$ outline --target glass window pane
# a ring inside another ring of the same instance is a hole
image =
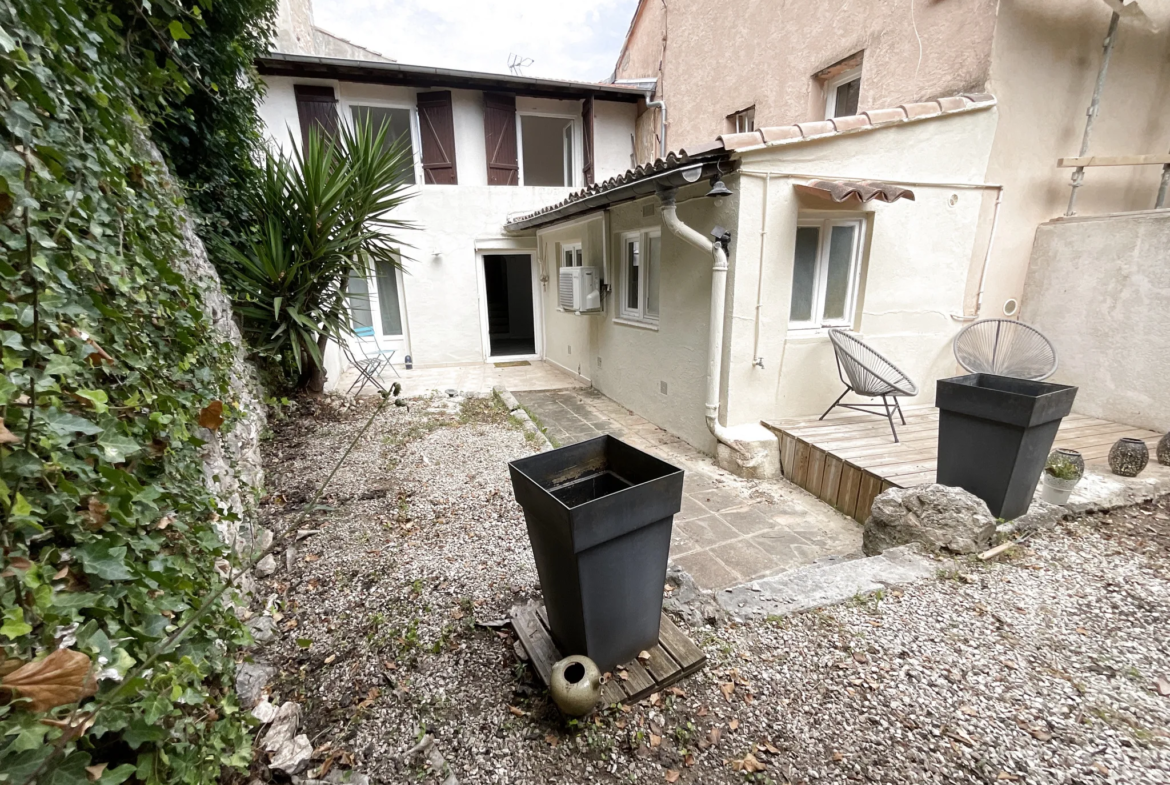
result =
[[[351,273],[348,283],[347,295],[350,308],[352,326],[357,331],[359,335],[368,334],[372,335],[372,328],[373,322],[372,317],[371,302],[367,280],[355,273]]]
[[[824,316],[825,320],[842,320],[846,318],[846,308],[851,280],[854,241],[857,227],[853,225],[837,225],[830,228],[830,242],[827,265]]]
[[[646,291],[646,314],[652,316],[659,316],[659,287],[660,265],[660,237],[650,236],[647,239],[647,250],[648,254],[645,285]]]
[[[407,183],[415,184],[412,143],[410,129],[410,110],[403,108],[371,107],[354,106],[352,110],[355,127],[369,121],[375,133],[386,125],[385,145],[388,147],[400,138],[410,152],[408,167],[404,167],[403,178]]]
[[[572,248],[565,248],[563,251],[563,267],[570,267],[574,266],[574,252]]]
[[[820,227],[797,227],[790,312],[790,320],[794,322],[806,322],[813,320],[813,302],[816,278],[816,264],[820,239]]]
[[[576,258],[576,266],[583,266],[583,249],[579,248],[575,250]]]
[[[626,246],[627,273],[626,288],[626,308],[637,312],[640,304],[639,283],[639,240],[628,240]]]
[[[860,78],[839,85],[836,89],[834,108],[834,117],[854,116],[857,112],[859,100]]]
[[[392,264],[384,260],[379,260],[376,264],[376,285],[381,319],[382,335],[387,336],[402,336],[402,323],[397,282],[397,271]]]

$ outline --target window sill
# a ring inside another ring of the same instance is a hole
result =
[[[852,327],[844,326],[831,326],[829,327],[790,327],[786,335],[786,340],[804,340],[811,341],[828,340],[829,329],[843,329],[848,331],[852,331]]]
[[[660,330],[657,322],[653,322],[634,319],[626,317],[614,317],[612,321],[614,324],[648,330],[656,332]]]

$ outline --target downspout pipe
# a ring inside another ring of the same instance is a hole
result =
[[[722,233],[719,238],[712,241],[678,218],[675,200],[677,189],[672,188],[658,190],[663,223],[669,231],[698,249],[711,254],[713,259],[710,310],[705,414],[707,427],[717,441],[746,456],[747,452],[738,444],[719,421],[720,390],[726,286],[728,266],[727,245],[730,241],[730,234]]]
[[[664,99],[656,100],[651,100],[647,99],[646,104],[647,108],[658,108],[660,111],[660,132],[659,157],[665,160],[667,148],[666,137],[667,115],[667,109]]]

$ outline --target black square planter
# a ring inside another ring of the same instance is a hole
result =
[[[1077,391],[1076,387],[988,374],[972,374],[938,381],[936,389],[936,406],[940,411],[937,480],[940,484],[964,488],[986,502],[992,514],[1007,521],[1026,513],[1062,419],[1069,414]]]
[[[683,471],[611,436],[603,436],[511,462],[509,467],[515,498],[523,509],[543,593],[550,630],[562,654],[582,654],[591,658],[604,673],[657,643],[673,517],[681,508]]]

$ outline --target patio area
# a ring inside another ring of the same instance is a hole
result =
[[[401,382],[403,397],[416,397],[426,395],[432,392],[453,389],[466,393],[488,394],[498,384],[512,391],[568,389],[586,387],[586,383],[542,361],[520,361],[501,363],[478,363],[454,366],[385,369],[378,378],[387,388],[394,382]],[[357,372],[352,368],[345,368],[336,388],[340,391],[348,390],[357,377]],[[364,396],[376,394],[377,390],[372,384],[367,383],[360,393]]]
[[[904,407],[906,425],[898,425],[899,443],[894,443],[886,419],[861,413],[836,412],[819,421],[816,417],[786,419],[762,423],[779,436],[781,465],[784,477],[855,520],[863,523],[877,494],[890,487],[905,487],[934,482],[937,463],[939,411],[932,406]],[[1053,446],[1079,451],[1084,457],[1088,477],[1098,475],[1098,481],[1081,483],[1071,501],[1078,502],[1077,493],[1088,491],[1103,499],[1116,486],[1140,488],[1144,484],[1164,485],[1170,478],[1168,468],[1157,465],[1153,457],[1160,433],[1074,413],[1064,418]],[[1133,481],[1111,475],[1105,460],[1112,445],[1123,436],[1145,440],[1151,452],[1150,465]]]

